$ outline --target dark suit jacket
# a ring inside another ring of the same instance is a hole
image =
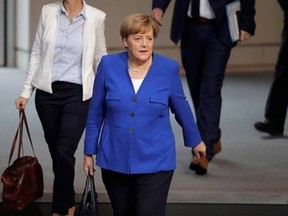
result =
[[[217,33],[221,41],[228,46],[232,46],[236,44],[231,41],[228,25],[226,11],[226,5],[236,0],[208,0],[214,12],[216,17]],[[171,31],[171,36],[170,34],[171,39],[174,43],[178,43],[181,37],[182,32],[187,18],[187,13],[189,5],[190,0],[176,0],[175,3],[172,22]],[[255,0],[240,0],[241,4],[241,12],[239,13],[238,20],[240,29],[248,32],[252,35],[254,35],[256,25],[254,20],[255,12]],[[157,8],[161,8],[165,12],[171,0],[153,0],[152,5],[152,9]]]
[[[283,10],[283,11],[287,11],[288,9],[288,1],[286,0],[278,0],[278,2]]]

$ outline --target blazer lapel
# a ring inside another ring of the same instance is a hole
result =
[[[151,88],[153,88],[155,80],[155,76],[157,76],[157,55],[152,54],[152,63],[147,74],[144,79],[137,93],[137,95],[142,94],[151,90]],[[159,85],[159,83],[156,84]],[[132,82],[131,83],[133,86]]]

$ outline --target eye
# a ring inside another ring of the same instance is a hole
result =
[[[142,38],[139,37],[135,37],[134,40],[138,41]]]

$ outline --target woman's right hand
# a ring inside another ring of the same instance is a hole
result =
[[[94,160],[92,155],[84,155],[84,159],[83,168],[86,175],[88,176],[88,174],[93,175],[95,170],[94,167]]]
[[[15,102],[16,108],[19,109],[25,109],[26,105],[28,101],[28,99],[20,96],[20,97],[17,98]]]
[[[198,159],[205,157],[206,157],[206,146],[204,142],[202,140],[193,150],[196,157]]]

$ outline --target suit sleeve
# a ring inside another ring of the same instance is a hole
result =
[[[254,18],[255,16],[255,0],[241,0],[241,9],[240,22],[240,26],[241,30],[244,30],[248,32],[252,35],[254,35],[256,26]]]
[[[28,67],[26,74],[26,79],[25,79],[21,94],[22,97],[29,99],[34,89],[32,82],[33,77],[37,70],[39,66],[41,59],[41,53],[42,49],[41,49],[43,41],[43,35],[45,19],[46,15],[45,14],[45,10],[46,6],[44,5],[42,9],[41,15],[38,24],[35,37],[33,44]]]
[[[91,100],[87,119],[86,124],[86,130],[84,142],[84,154],[89,154],[93,155],[97,154],[98,148],[98,141],[100,134],[102,125],[104,120],[105,112],[105,97],[106,93],[105,88],[105,64],[103,61],[104,57],[103,57],[99,65],[94,82],[93,90],[93,94]]]
[[[166,10],[169,5],[169,4],[171,0],[153,0],[152,3],[152,10],[156,8],[161,8],[163,12],[164,14]]]
[[[190,147],[196,147],[201,141],[201,139],[200,134],[196,125],[195,122],[193,114],[189,104],[185,97],[181,81],[179,74],[179,67],[176,63],[174,67],[174,65],[172,74],[171,79],[171,94],[169,100],[169,104],[171,111],[175,116],[175,118],[178,123],[182,128],[184,143],[185,146]]]
[[[97,67],[102,57],[102,56],[107,54],[106,44],[105,33],[105,20],[106,16],[104,14],[103,16],[99,22],[99,24],[95,30],[96,36],[95,56],[93,67],[95,72],[97,69]]]

